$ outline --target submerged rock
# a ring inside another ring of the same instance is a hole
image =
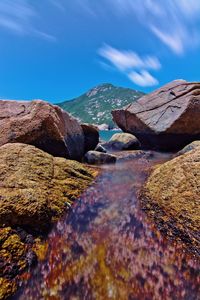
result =
[[[179,238],[192,250],[200,255],[200,148],[197,148],[157,167],[149,177],[141,194],[141,199],[144,206],[148,211],[150,215],[154,217],[156,223],[159,225],[160,229],[170,236],[176,235]]]
[[[81,124],[82,129],[84,133],[84,151],[85,153],[89,151],[90,150],[94,150],[97,145],[99,142],[99,131],[97,127],[93,125],[84,123],[85,124]]]
[[[84,158],[87,163],[90,164],[106,164],[115,163],[116,161],[116,156],[112,155],[113,154],[104,153],[96,151],[90,151],[86,153]]]
[[[105,147],[110,148],[117,150],[135,150],[139,149],[140,145],[139,141],[138,140],[134,135],[127,133],[117,133],[113,135],[109,141],[109,142],[104,144]]]
[[[153,157],[154,155],[154,153],[150,151],[138,150],[130,150],[128,151],[123,151],[115,152],[115,155],[117,159],[118,164],[119,163],[127,161],[130,161],[136,159],[141,159],[147,160]]]
[[[16,143],[14,144],[10,143],[0,147],[0,226],[4,225],[9,226],[14,226],[18,225],[27,227],[37,231],[48,229],[50,224],[59,217],[70,203],[79,196],[82,191],[90,184],[94,177],[94,171],[77,162],[60,158],[54,157],[30,145]]]
[[[126,107],[122,109],[114,110],[112,113],[115,123],[124,131],[135,135],[141,143],[143,148],[162,150],[166,150],[168,151],[180,149],[189,143],[200,138],[200,83],[189,83],[183,80],[176,80],[164,86],[152,93],[144,96]]]
[[[46,102],[39,100],[29,102],[21,101],[8,101],[0,100],[0,146],[1,146],[7,143],[12,143],[16,142],[34,145],[39,148],[53,155],[72,159],[81,160],[84,154],[84,134],[82,129],[77,120],[61,109],[57,106],[52,105]]]
[[[200,141],[195,141],[186,146],[181,150],[178,152],[178,155],[181,155],[186,153],[190,151],[195,149],[200,148]]]

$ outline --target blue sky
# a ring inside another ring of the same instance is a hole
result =
[[[147,92],[151,91],[172,80],[180,78],[190,81],[200,81],[200,0],[81,0],[0,0],[0,99],[43,99],[53,102],[58,102],[78,96],[93,86],[106,82]]]

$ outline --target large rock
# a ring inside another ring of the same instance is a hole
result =
[[[200,148],[193,150],[159,166],[154,170],[148,179],[146,184],[141,194],[141,198],[143,205],[155,219],[159,226],[166,234],[170,235],[174,234],[182,240],[194,251],[200,255]]]
[[[73,200],[77,198],[80,194],[90,183],[93,179],[94,171],[75,161],[69,160],[62,158],[56,158],[31,145],[15,143],[11,143],[0,147],[0,226],[15,226],[17,225],[27,227],[36,230],[42,230],[48,228],[51,223],[60,216]]]
[[[176,80],[164,86],[152,93],[144,96],[123,109],[119,109],[112,112],[113,118],[117,125],[124,131],[134,134],[142,144],[143,148],[148,148],[160,150],[175,150],[180,149],[194,140],[198,140],[200,137],[200,83],[191,83],[181,80]]]
[[[8,101],[0,100],[0,146],[9,143],[17,142],[34,145],[39,148],[55,156],[59,156],[72,159],[80,160],[84,154],[84,136],[83,131],[77,120],[72,117],[66,112],[61,109],[57,106],[52,105],[40,100],[30,101],[32,102],[18,101]]]
[[[93,125],[84,123],[85,124],[81,124],[82,129],[84,133],[85,142],[84,145],[84,151],[85,153],[89,151],[90,150],[94,150],[97,145],[98,145],[99,141],[99,132],[98,127],[97,127]]]

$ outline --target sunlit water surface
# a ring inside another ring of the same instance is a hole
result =
[[[154,299],[184,299],[193,300],[200,299],[199,289],[200,281],[200,265],[196,259],[184,251],[181,244],[172,242],[164,238],[141,209],[137,196],[151,166],[167,159],[166,155],[155,154],[155,158],[150,160],[138,159],[110,166],[104,166],[102,173],[95,182],[82,196],[75,204],[72,211],[58,223],[48,237],[49,248],[46,261],[39,263],[21,294],[16,297],[20,299],[88,299],[117,299],[130,300],[143,299],[147,300]]]

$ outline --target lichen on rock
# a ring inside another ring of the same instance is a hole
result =
[[[54,157],[31,145],[17,143],[0,146],[0,299],[6,299],[17,290],[18,284],[22,277],[23,272],[29,268],[37,259],[44,259],[48,246],[37,236],[49,230],[51,224],[57,220],[68,208],[72,203],[88,186],[97,174],[97,171],[81,164],[75,161]],[[34,237],[27,232],[34,232]]]
[[[6,144],[0,148],[0,226],[4,225],[9,226],[24,226],[36,230],[42,230],[48,228],[52,221],[58,218],[66,209],[66,204],[71,202],[80,195],[81,192],[90,184],[94,177],[94,172],[90,169],[77,162],[64,159],[65,158],[56,158],[30,145],[20,144]]]
[[[6,227],[4,228],[0,228],[0,299],[5,299],[16,291],[17,287],[16,277],[26,269],[28,265],[27,256],[28,252],[30,249],[30,245],[26,244],[22,242],[19,235],[18,235],[16,230],[14,230],[10,227]]]
[[[140,196],[143,206],[154,219],[158,226],[163,231],[169,236],[173,237],[174,235],[184,242],[188,248],[200,256],[200,147],[193,150],[159,166],[154,170],[148,179],[142,191]]]
[[[0,299],[3,300],[7,299],[9,296],[15,293],[17,288],[15,283],[10,281],[7,279],[0,277]]]

